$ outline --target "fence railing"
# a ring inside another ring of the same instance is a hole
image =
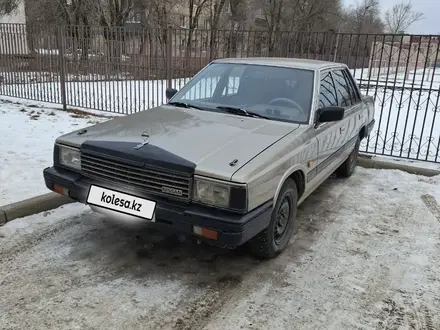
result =
[[[376,110],[376,128],[361,148],[363,152],[440,163],[440,122],[439,115],[440,65],[439,48],[440,36],[336,33],[332,32],[280,32],[228,30],[148,29],[132,25],[121,27],[50,26],[41,31],[22,24],[0,24],[0,95],[57,103],[73,107],[81,107],[126,114],[142,111],[166,102],[165,91],[167,87],[181,88],[191,77],[213,59],[227,57],[288,57],[335,61],[347,64],[358,81],[364,94],[374,96]]]

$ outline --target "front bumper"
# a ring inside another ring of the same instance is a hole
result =
[[[136,195],[152,200],[157,201],[155,221],[151,224],[159,224],[177,232],[189,235],[194,235],[193,230],[193,226],[197,226],[208,229],[214,230],[218,232],[218,240],[209,240],[203,237],[198,238],[211,244],[223,247],[234,248],[243,244],[267,227],[270,221],[272,208],[272,200],[246,214],[238,214],[190,203],[185,204],[153,196],[137,191]],[[115,189],[106,182],[93,180],[84,177],[79,173],[56,167],[47,167],[43,172],[45,183],[48,189],[55,191],[54,183],[68,190],[69,197],[78,202],[85,204],[91,183],[92,184]],[[131,190],[126,193],[133,193]]]

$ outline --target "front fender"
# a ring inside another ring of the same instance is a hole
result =
[[[275,194],[273,198],[273,199],[274,206],[278,198],[280,192],[283,186],[286,181],[291,175],[297,171],[301,171],[305,181],[307,169],[301,164],[296,164],[287,170],[282,177],[277,186]]]
[[[310,161],[314,162],[317,158],[317,140],[314,136],[315,133],[312,127],[301,127],[288,136],[280,140],[273,146],[265,150],[260,154],[235,173],[232,181],[237,182],[244,182],[248,183],[249,211],[269,201],[276,201],[280,192],[282,186],[289,176],[297,170],[301,170],[303,174],[307,173],[308,169],[307,165]]]

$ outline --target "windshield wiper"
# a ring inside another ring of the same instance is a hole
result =
[[[169,102],[168,105],[176,106],[177,107],[190,108],[194,108],[199,110],[203,110],[202,108],[188,103],[183,102],[179,102],[175,101],[177,102]]]
[[[226,111],[231,113],[243,115],[251,117],[256,117],[266,119],[272,119],[268,117],[242,108],[237,107],[225,106],[218,106],[217,109]]]

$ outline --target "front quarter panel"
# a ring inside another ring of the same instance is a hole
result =
[[[310,160],[315,165],[317,157],[318,147],[313,128],[305,124],[291,133],[264,151],[233,174],[232,181],[237,182],[243,182],[248,184],[248,207],[249,211],[272,199],[276,200],[276,197],[285,181],[291,174],[298,170],[303,172],[304,177],[307,177],[307,172],[311,170],[307,165]]]

